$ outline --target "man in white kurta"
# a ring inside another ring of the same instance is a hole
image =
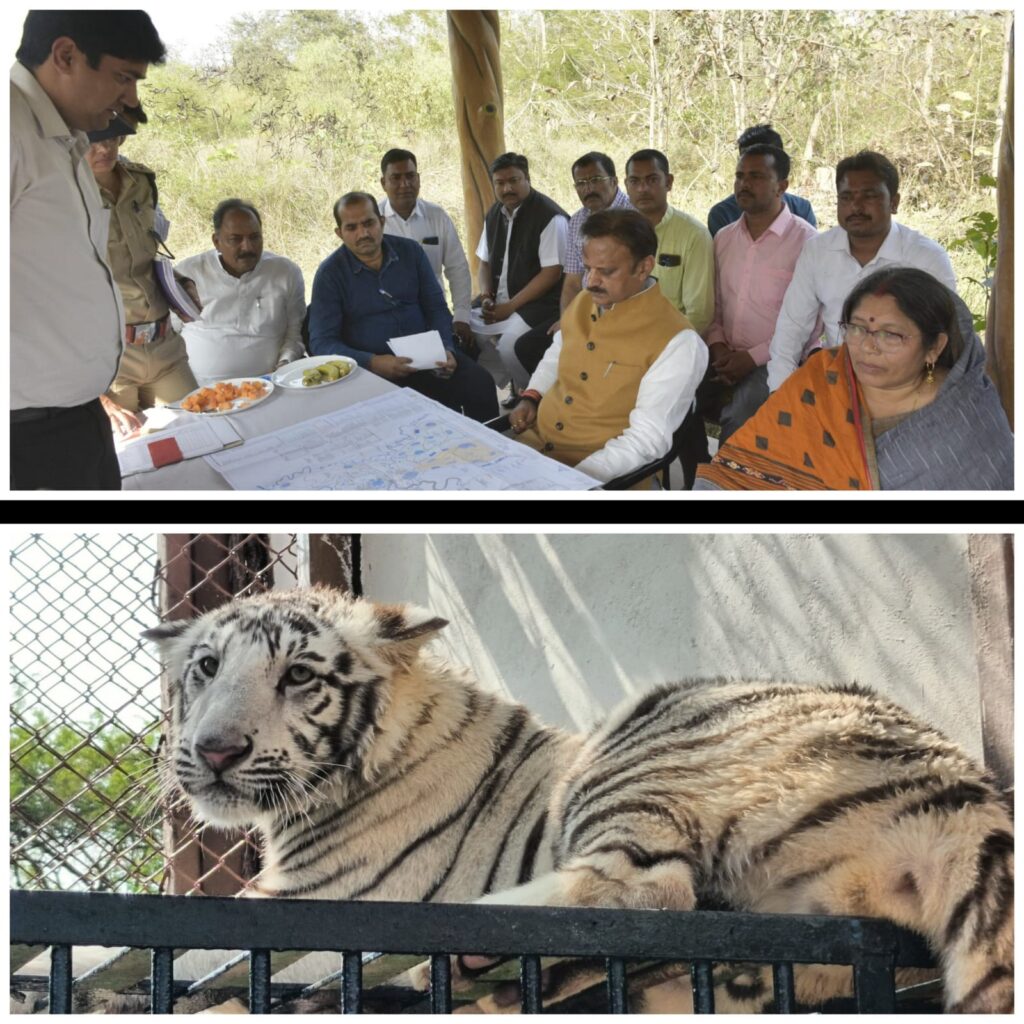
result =
[[[259,213],[251,205],[235,200],[227,200],[219,205],[214,215],[214,249],[180,261],[174,266],[177,276],[193,282],[203,311],[200,319],[184,325],[182,332],[192,370],[200,384],[243,376],[258,376],[273,372],[278,367],[304,355],[301,330],[306,307],[302,270],[291,260],[264,250]]]

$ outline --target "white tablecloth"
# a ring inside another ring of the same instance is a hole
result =
[[[396,385],[365,369],[357,369],[346,381],[311,391],[291,391],[279,387],[259,405],[231,416],[232,422],[244,441],[397,389]],[[122,482],[123,490],[229,490],[227,482],[201,458],[195,458],[155,471],[126,477]]]

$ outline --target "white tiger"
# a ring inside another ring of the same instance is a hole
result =
[[[587,737],[542,725],[526,708],[479,688],[466,674],[427,654],[423,644],[447,623],[413,606],[382,606],[316,587],[242,599],[190,622],[165,624],[144,634],[160,643],[171,677],[173,770],[199,818],[216,825],[258,825],[266,844],[258,894],[283,897],[452,901],[688,909],[704,898],[749,911],[867,915],[887,918],[923,933],[943,965],[947,1009],[973,1012],[1012,1010],[1012,820],[997,786],[957,746],[895,705],[861,688],[718,680],[667,684],[625,704]],[[797,999],[818,1002],[847,988],[848,970],[797,970]],[[754,988],[751,1000],[715,1001],[719,1009],[748,1009],[764,1001]]]

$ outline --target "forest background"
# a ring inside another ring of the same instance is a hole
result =
[[[530,158],[532,184],[572,213],[579,205],[569,170],[574,159],[590,149],[611,154],[622,181],[627,155],[648,145],[666,152],[676,179],[669,202],[704,221],[709,207],[731,192],[738,135],[746,126],[770,121],[781,134],[791,158],[790,190],[812,201],[821,230],[835,225],[835,163],[862,148],[876,149],[891,158],[902,174],[898,220],[940,242],[950,251],[962,294],[980,320],[986,310],[986,281],[994,265],[995,177],[1009,60],[1010,12],[1002,11],[507,11],[500,14],[506,146]],[[358,188],[381,196],[379,158],[393,145],[417,154],[424,198],[439,203],[452,215],[468,253],[478,240],[466,238],[445,11],[369,12],[263,11],[234,18],[217,41],[188,62],[171,53],[165,66],[153,68],[140,93],[150,121],[122,152],[157,171],[161,206],[173,224],[168,244],[179,258],[210,247],[212,208],[229,195],[246,198],[262,212],[266,248],[293,259],[303,268],[308,296],[316,266],[338,245],[331,210],[337,196]]]

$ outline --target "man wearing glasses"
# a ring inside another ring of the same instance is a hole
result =
[[[560,311],[564,311],[583,287],[583,267],[581,226],[590,215],[606,209],[633,209],[629,199],[619,187],[613,160],[603,152],[587,152],[572,165],[571,172],[574,185],[583,205],[569,220],[563,283],[560,300]],[[539,364],[561,323],[557,321],[548,328],[534,328],[519,338],[515,344],[515,355],[531,375]]]
[[[695,330],[702,335],[710,324],[714,313],[714,256],[712,240],[707,228],[697,219],[668,204],[667,197],[674,181],[666,156],[653,148],[635,152],[627,162],[625,183],[630,201],[655,229],[659,245],[656,262],[653,272],[664,294],[689,320]]]
[[[956,278],[946,251],[936,242],[892,220],[900,202],[898,170],[883,154],[865,150],[839,161],[836,168],[838,226],[809,239],[801,251],[781,307],[770,346],[767,374],[769,391],[775,391],[810,353],[808,337],[820,315],[824,323],[821,346],[832,349],[841,343],[839,324],[843,302],[859,281],[887,265],[905,265],[925,271],[956,292]]]

